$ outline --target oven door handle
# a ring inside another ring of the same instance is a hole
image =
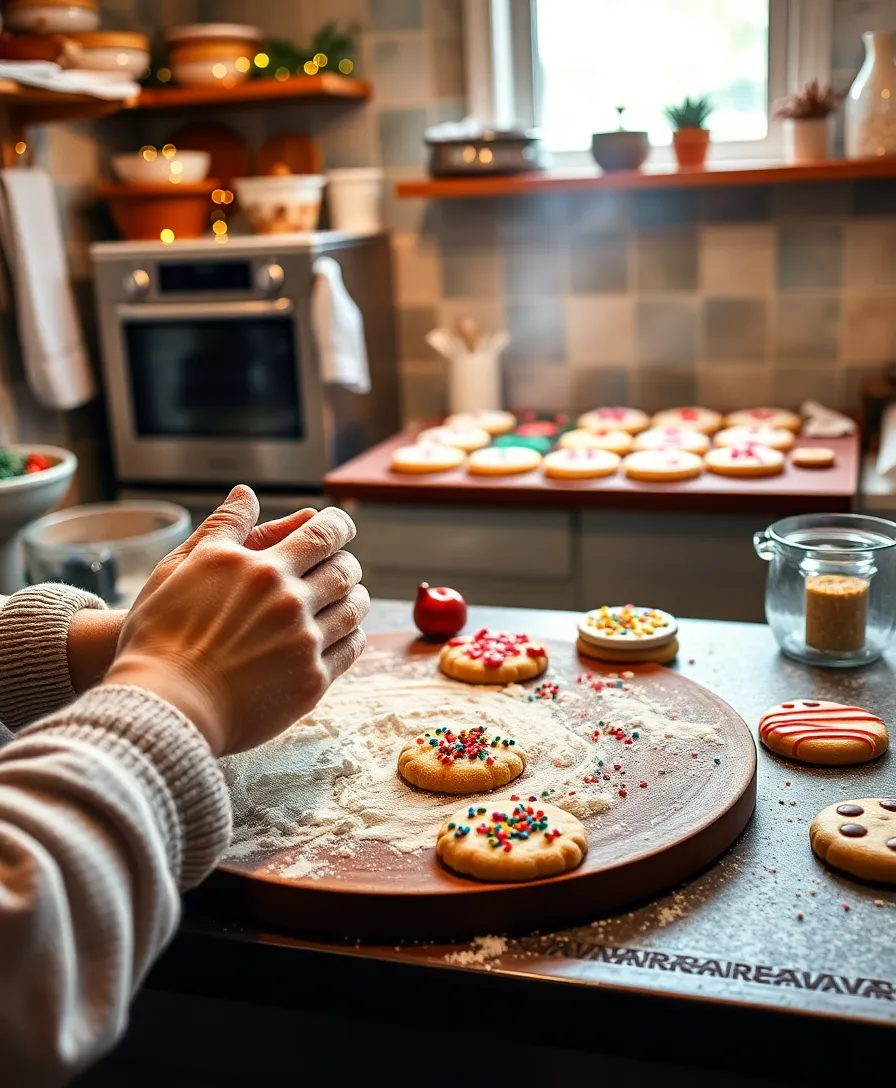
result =
[[[291,316],[295,310],[293,304],[287,297],[273,300],[260,300],[221,302],[148,303],[137,305],[116,305],[116,315],[123,320],[149,322],[160,320],[238,319],[248,317],[262,317]]]

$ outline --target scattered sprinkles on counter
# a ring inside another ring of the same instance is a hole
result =
[[[638,608],[628,603],[621,608],[613,609],[604,605],[586,618],[586,624],[603,635],[623,637],[628,636],[634,639],[652,636],[669,626],[668,618],[660,612],[651,608]]]
[[[468,730],[464,729],[455,732],[448,727],[437,728],[433,733],[425,733],[415,740],[418,745],[428,745],[436,750],[436,756],[443,765],[452,765],[456,761],[464,758],[483,761],[490,767],[496,761],[489,750],[513,747],[516,743],[515,739],[496,735],[489,737],[484,727],[476,726]]]
[[[511,852],[515,840],[523,841],[540,836],[543,843],[549,844],[561,834],[560,828],[551,828],[549,819],[541,809],[534,808],[532,803],[538,800],[532,796],[528,805],[517,803],[510,813],[499,811],[493,811],[488,819],[482,821],[474,828],[477,834],[487,836],[488,843],[492,848],[501,849],[505,852]],[[470,833],[470,826],[448,823],[448,829],[453,830],[456,839]],[[487,810],[483,808],[474,809],[471,805],[467,813],[471,820],[486,814]]]

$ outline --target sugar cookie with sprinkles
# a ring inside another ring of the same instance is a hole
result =
[[[526,765],[526,754],[515,738],[481,726],[458,730],[446,725],[421,734],[403,748],[399,755],[398,770],[403,779],[421,789],[444,794],[478,793],[495,789],[512,781],[522,773]]]
[[[880,798],[875,797],[835,803],[822,810],[812,822],[809,833],[811,848],[820,859],[835,868],[862,879],[881,883],[896,884],[896,797]]]
[[[858,764],[877,758],[888,749],[888,731],[883,721],[872,713],[859,707],[827,701],[809,700],[792,700],[773,707],[759,719],[759,738],[763,744],[778,755],[805,763],[837,766]]]
[[[627,604],[623,605],[602,606],[589,612],[579,621],[577,647],[579,653],[595,659],[616,663],[646,663],[667,664],[678,654],[677,622],[671,614],[658,609]]]
[[[436,845],[437,854],[446,866],[458,873],[486,881],[503,882],[520,882],[553,876],[576,868],[584,858],[588,847],[586,831],[580,821],[570,813],[533,797],[525,801],[514,801],[464,806],[440,827]]]
[[[518,634],[482,628],[473,635],[452,637],[441,649],[439,659],[439,665],[443,673],[452,678],[473,684],[506,684],[534,679],[546,671],[549,656],[542,645],[525,634]]]
[[[601,431],[609,429],[624,431],[635,435],[649,426],[649,417],[639,409],[624,407],[600,407],[584,413],[578,417],[577,424],[579,428],[590,429]]]

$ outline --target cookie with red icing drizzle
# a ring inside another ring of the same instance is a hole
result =
[[[882,755],[888,747],[888,731],[883,721],[863,708],[827,701],[796,700],[780,704],[765,713],[759,721],[759,736],[762,743],[776,754],[806,763],[830,765],[850,765],[869,761]]]
[[[542,645],[525,634],[518,634],[482,628],[473,635],[453,638],[444,645],[440,653],[439,664],[442,671],[454,679],[475,684],[504,684],[532,679],[542,674],[548,666],[548,653]]]

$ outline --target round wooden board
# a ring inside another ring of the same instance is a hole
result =
[[[687,740],[669,745],[634,744],[624,749],[627,797],[617,798],[608,812],[583,819],[589,838],[589,852],[579,868],[562,876],[521,884],[491,884],[457,876],[440,864],[434,849],[401,856],[383,843],[362,842],[350,859],[331,858],[331,870],[321,877],[286,878],[279,873],[302,854],[295,847],[250,855],[222,863],[204,887],[204,899],[215,908],[239,915],[256,924],[341,939],[447,938],[552,928],[588,919],[642,901],[697,873],[721,855],[740,834],[754,810],[756,791],[756,748],[747,725],[725,701],[672,670],[653,665],[633,666],[633,685],[684,721],[711,722],[720,729],[721,743],[707,744]],[[361,676],[387,669],[419,675],[427,654],[436,669],[435,647],[402,634],[373,636],[369,643],[378,653],[363,657],[354,668]],[[563,690],[588,698],[589,684],[577,684],[577,677],[589,671],[596,679],[626,667],[603,666],[577,654],[574,643],[548,642],[551,659],[548,677]],[[526,771],[517,781],[495,793],[505,799],[511,791],[526,799]],[[556,713],[566,714],[563,703],[555,703]]]

